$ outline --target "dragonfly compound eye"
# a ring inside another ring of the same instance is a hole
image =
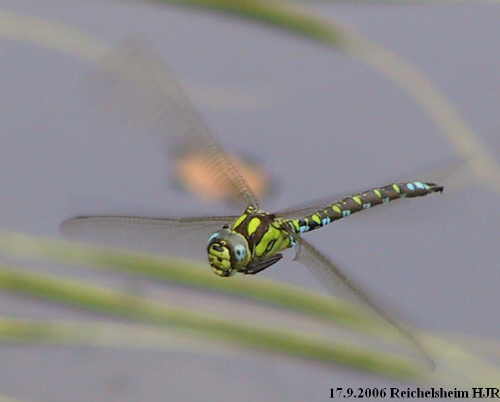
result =
[[[221,229],[221,230],[210,235],[207,248],[208,256],[208,260],[215,273],[220,276],[229,276],[238,271],[243,271],[248,263],[250,258],[247,241],[241,234],[226,228]]]
[[[242,261],[245,259],[246,255],[246,250],[244,246],[240,244],[237,244],[234,248],[234,254],[237,261]]]

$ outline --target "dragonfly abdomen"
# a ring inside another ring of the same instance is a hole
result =
[[[377,205],[388,203],[394,200],[405,198],[411,198],[423,196],[436,192],[442,192],[444,187],[431,183],[416,181],[411,182],[395,183],[382,187],[374,188],[370,190],[350,196],[336,202],[301,219],[292,219],[290,221],[296,233],[304,233],[324,226],[334,221],[363,210],[371,208]]]

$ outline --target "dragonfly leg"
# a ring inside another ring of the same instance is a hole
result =
[[[249,265],[245,271],[244,273],[247,274],[256,274],[264,270],[279,261],[283,256],[282,254],[276,254],[276,255],[269,257],[269,258],[254,262],[254,263]]]

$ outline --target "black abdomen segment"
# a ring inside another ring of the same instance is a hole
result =
[[[325,208],[305,217],[301,219],[293,219],[290,221],[296,233],[304,233],[324,226],[334,221],[363,210],[401,198],[411,198],[423,196],[436,192],[442,192],[444,188],[436,184],[417,181],[411,182],[395,183],[382,187],[372,189],[365,192],[353,195],[345,198],[330,205]]]

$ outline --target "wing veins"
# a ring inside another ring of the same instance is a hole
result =
[[[150,107],[145,108],[143,104],[133,109],[143,109],[148,115],[148,124],[156,120],[162,130],[172,125],[176,126],[177,135],[187,139],[191,146],[204,151],[212,162],[207,164],[212,166],[207,166],[216,177],[221,176],[233,188],[234,192],[245,205],[259,206],[258,200],[228,154],[224,150],[221,144],[217,142],[199,112],[194,106],[185,90],[175,78],[167,64],[142,41],[136,39],[127,41],[104,58],[101,64],[102,71],[110,76],[109,83],[114,77],[114,85],[126,90],[127,98],[135,98],[136,103],[141,103],[136,94],[137,90],[145,91],[143,102],[148,103]],[[123,102],[123,95],[116,103]]]
[[[422,344],[418,337],[413,333],[390,313],[375,302],[370,293],[364,289],[350,278],[330,259],[323,254],[310,243],[302,238],[297,237],[297,241],[300,245],[300,251],[297,260],[308,267],[317,278],[324,284],[326,278],[326,284],[329,290],[333,295],[338,296],[334,288],[335,284],[340,284],[350,292],[357,300],[370,309],[407,339],[418,352],[423,356],[430,367],[434,368],[435,364],[428,351]]]

